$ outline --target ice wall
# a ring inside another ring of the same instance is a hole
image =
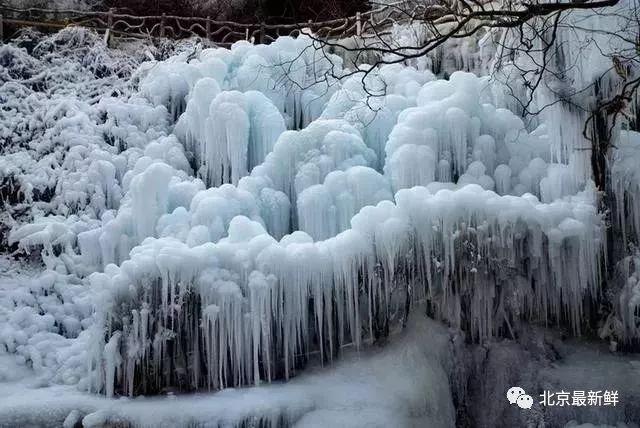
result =
[[[98,371],[96,388],[107,390],[114,384],[120,393],[137,394],[134,385],[151,392],[170,385],[186,389],[215,389],[292,376],[301,363],[298,356],[317,348],[323,361],[331,360],[348,342],[360,346],[364,337],[373,338],[379,328],[404,306],[406,292],[414,299],[427,297],[436,303],[438,316],[468,331],[477,340],[497,334],[509,319],[520,314],[533,319],[569,323],[577,333],[582,323],[582,298],[598,293],[601,243],[601,221],[593,205],[593,190],[548,205],[531,197],[500,196],[472,184],[456,191],[442,190],[434,194],[421,187],[398,192],[395,204],[389,201],[364,209],[352,219],[352,228],[318,243],[300,231],[275,242],[259,223],[237,216],[230,222],[228,236],[217,242],[190,247],[174,238],[149,239],[131,252],[131,259],[92,277],[92,283],[105,294],[96,328],[96,340],[107,330],[105,349],[94,355],[93,369]]]

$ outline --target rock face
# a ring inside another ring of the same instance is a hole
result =
[[[637,380],[638,370],[638,354],[612,353],[605,344],[598,341],[562,338],[560,333],[549,329],[527,328],[517,340],[505,340],[482,347],[473,347],[465,351],[467,380],[466,400],[458,409],[464,409],[464,413],[458,420],[458,426],[481,427],[508,426],[540,426],[562,427],[589,423],[598,426],[636,426],[640,418],[640,384]],[[606,391],[618,392],[618,402],[614,405],[601,400],[599,406],[586,401],[586,406],[560,405],[551,406],[542,404],[545,392],[555,394],[567,392],[572,403],[574,391],[583,392],[587,398],[589,391],[599,392],[602,398]],[[506,391],[513,386],[519,386],[535,399],[531,410],[523,410],[506,399]]]

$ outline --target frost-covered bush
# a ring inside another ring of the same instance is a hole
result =
[[[85,329],[91,324],[92,306],[87,287],[75,278],[52,272],[31,276],[9,271],[14,274],[12,278],[3,278],[3,289],[0,295],[0,354],[8,353],[15,354],[18,362],[32,368],[39,377],[42,384],[52,382],[73,385],[82,381],[84,368],[86,366],[88,347],[88,333]],[[15,380],[14,375],[3,368],[0,371],[0,382]],[[7,260],[3,259],[3,269]]]
[[[124,95],[132,90],[125,79],[137,66],[137,59],[117,50],[109,50],[99,36],[89,30],[70,27],[48,37],[34,32],[23,32],[14,44],[3,45],[0,49],[0,101],[3,107],[0,111],[0,154],[0,182],[7,184],[2,191],[16,196],[6,199],[4,225],[12,228],[30,219],[49,214],[68,216],[88,217],[83,222],[98,218],[105,210],[117,208],[121,195],[119,183],[131,153],[125,153],[129,147],[144,146],[149,140],[165,134],[167,124],[165,111],[139,102],[125,103],[109,95]]]
[[[164,135],[166,128],[166,110],[151,107],[147,104],[125,103],[117,99],[103,98],[98,104],[88,105],[83,102],[66,99],[58,104],[49,99],[37,108],[46,110],[42,123],[44,131],[30,142],[27,150],[6,155],[0,162],[7,165],[3,173],[12,175],[28,185],[24,190],[27,200],[34,202],[28,209],[36,215],[42,212],[67,216],[76,215],[98,220],[106,211],[118,208],[124,191],[123,181],[126,173],[145,152],[139,148]],[[183,158],[181,166],[190,170],[187,160]],[[177,150],[182,154],[182,146],[175,142]],[[46,109],[53,103],[53,108]]]

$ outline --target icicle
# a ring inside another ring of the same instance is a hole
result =
[[[267,278],[260,271],[253,271],[249,277],[250,301],[252,320],[253,369],[253,378],[256,385],[260,384],[260,376],[259,363],[260,355],[262,355],[267,374],[267,381],[271,382],[271,360],[270,356],[271,352],[271,318],[273,311],[271,306],[272,300],[272,287],[276,277]]]
[[[119,343],[122,333],[116,330],[112,335],[108,342],[104,347],[105,375],[105,390],[106,396],[110,398],[114,396],[114,390],[117,380],[117,376],[119,375],[121,368],[122,360],[119,349],[120,345]]]

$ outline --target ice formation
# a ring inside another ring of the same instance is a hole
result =
[[[315,240],[321,240],[329,238],[349,228],[351,220],[363,207],[376,205],[383,200],[392,200],[393,196],[388,181],[381,175],[371,168],[360,166],[356,166],[343,171],[334,171],[328,174],[323,183],[310,186],[301,192],[297,205],[300,230],[306,232]]]
[[[633,40],[619,36],[635,25],[637,5],[636,0],[621,0],[604,14],[581,10],[575,10],[567,14],[555,32],[552,25],[540,34],[535,34],[529,29],[524,34],[508,29],[496,30],[486,37],[488,50],[495,50],[494,59],[487,64],[490,68],[497,67],[496,83],[492,90],[496,105],[503,106],[524,117],[529,127],[544,123],[550,146],[550,161],[571,166],[572,171],[564,181],[570,178],[579,186],[597,175],[603,188],[606,173],[592,171],[593,158],[599,156],[602,170],[609,154],[606,144],[617,139],[618,129],[633,129],[633,125],[625,122],[637,114],[638,104],[637,94],[631,96],[628,105],[631,115],[615,123],[606,124],[612,117],[595,107],[614,98],[626,84],[636,78],[640,72],[635,56],[636,47]],[[517,47],[524,38],[531,40],[532,54],[518,54]],[[603,149],[592,157],[592,142]],[[537,19],[531,28],[542,23]],[[501,42],[491,42],[492,38]],[[554,41],[547,49],[550,40]]]
[[[622,233],[625,244],[628,240],[629,234],[636,241],[640,235],[640,214],[638,196],[640,189],[640,175],[638,169],[638,159],[640,159],[640,133],[630,131],[628,132],[621,132],[618,141],[612,157],[611,174],[611,184],[616,203],[616,219]]]
[[[333,362],[349,347],[359,348],[384,336],[397,325],[406,324],[411,308],[427,300],[430,314],[465,332],[475,343],[510,334],[519,319],[567,326],[576,334],[582,330],[591,299],[599,296],[604,262],[605,223],[598,211],[598,193],[582,169],[584,159],[570,154],[575,147],[545,121],[531,125],[506,108],[495,106],[499,88],[489,79],[458,71],[445,80],[409,65],[382,66],[363,81],[357,76],[340,81],[323,78],[344,73],[340,60],[309,48],[310,39],[282,37],[270,45],[235,44],[229,49],[200,49],[141,66],[124,95],[92,102],[54,98],[50,103],[36,90],[7,82],[0,93],[17,112],[31,109],[42,115],[44,124],[29,150],[0,155],[0,176],[21,183],[16,204],[35,201],[31,218],[11,229],[10,240],[29,250],[38,250],[57,280],[75,278],[85,291],[58,298],[65,310],[52,318],[37,313],[48,292],[38,291],[19,298],[32,301],[30,311],[11,306],[11,329],[2,329],[2,343],[49,374],[111,396],[150,394],[170,390],[216,390],[293,378],[313,355],[322,364]],[[626,151],[635,151],[636,135],[628,132],[629,145],[621,144],[612,168],[620,221],[625,225],[637,212],[632,197],[638,191]],[[65,346],[61,353],[39,349],[39,336],[50,333]],[[637,284],[630,282],[622,299],[636,303]],[[32,319],[37,327],[23,334],[23,319]],[[66,366],[62,359],[74,351],[79,356]],[[18,128],[27,128],[28,117],[17,117]],[[637,305],[629,303],[627,315],[637,313]],[[0,127],[3,136],[20,134]],[[640,220],[632,218],[636,235]]]
[[[640,286],[638,280],[638,270],[640,263],[637,252],[637,246],[640,235],[640,219],[638,215],[638,204],[639,178],[637,165],[640,154],[640,134],[632,131],[621,131],[616,146],[613,152],[611,166],[611,185],[615,202],[614,217],[624,246],[630,246],[633,252],[622,260],[617,267],[620,278],[620,288],[616,295],[617,299],[616,306],[617,317],[610,316],[599,334],[604,337],[608,337],[613,340],[631,343],[640,339]]]
[[[284,120],[277,109],[266,96],[259,92],[249,91],[244,94],[236,91],[220,92],[217,82],[210,78],[200,79],[195,85],[192,96],[187,104],[186,111],[180,118],[175,131],[185,143],[186,149],[195,154],[195,160],[200,169],[204,181],[211,185],[219,186],[224,183],[236,183],[252,169],[263,161],[267,154],[271,152],[277,138],[285,129]]]
[[[544,125],[528,133],[522,120],[506,109],[497,109],[489,103],[491,99],[489,78],[479,78],[470,73],[454,72],[448,81],[439,80],[426,83],[417,94],[417,107],[407,108],[400,113],[397,124],[390,133],[386,149],[387,162],[384,168],[395,190],[420,185],[426,185],[433,181],[456,182],[460,185],[477,184],[488,190],[495,190],[501,194],[521,195],[531,193],[546,202],[550,202],[563,196],[575,194],[585,183],[574,178],[574,164],[551,163],[550,144]]]
[[[91,281],[109,303],[101,309],[93,336],[104,344],[96,345],[91,374],[95,389],[128,394],[159,390],[171,385],[187,389],[216,389],[290,377],[304,362],[302,355],[318,350],[321,361],[331,361],[343,346],[383,335],[411,301],[427,298],[435,303],[435,315],[465,329],[476,341],[495,336],[518,314],[534,319],[567,323],[577,332],[581,328],[583,298],[598,294],[603,227],[595,206],[594,188],[567,179],[571,165],[553,164],[544,126],[528,134],[521,120],[507,110],[493,108],[483,90],[490,82],[466,73],[454,73],[449,81],[435,81],[427,75],[420,90],[419,78],[386,97],[381,106],[389,116],[375,132],[349,113],[358,107],[348,98],[368,96],[352,82],[327,101],[326,113],[301,130],[281,132],[269,153],[248,159],[251,148],[263,154],[270,143],[250,141],[251,105],[272,105],[242,92],[222,91],[219,81],[207,76],[196,80],[176,129],[198,164],[220,173],[233,162],[230,155],[209,155],[209,148],[230,147],[229,141],[237,140],[243,173],[216,182],[237,182],[206,190],[174,168],[140,158],[128,181],[128,192],[116,217],[99,229],[83,234],[83,256],[97,249],[94,236],[107,243],[136,238],[122,247],[120,258],[102,257],[103,273],[94,273]],[[207,127],[218,117],[217,103],[226,103],[226,112],[237,111],[245,133],[220,134]],[[194,189],[181,203],[168,201],[177,184]],[[384,158],[380,159],[380,140],[388,135]],[[109,228],[124,220],[115,236]]]
[[[619,344],[626,345],[631,345],[638,341],[640,337],[640,284],[639,277],[640,261],[638,250],[634,248],[634,254],[626,257],[619,262],[617,266],[617,271],[619,282],[617,291],[614,302],[615,307],[613,312],[609,315],[599,330],[599,334],[602,339],[609,340],[610,345],[615,352]]]
[[[356,127],[360,132],[366,144],[376,153],[377,163],[373,166],[380,172],[385,162],[385,147],[389,134],[396,123],[398,114],[407,107],[415,106],[418,92],[423,84],[436,78],[427,71],[418,71],[412,68],[396,64],[383,66],[372,72],[363,80],[360,76],[356,75],[346,79],[339,90],[332,96],[320,117],[328,119],[344,119]]]
[[[365,145],[358,131],[344,120],[327,120],[321,119],[313,122],[303,130],[286,132],[281,135],[274,147],[273,151],[266,157],[265,162],[254,169],[251,174],[251,178],[266,180],[271,183],[272,188],[287,195],[293,207],[296,206],[298,196],[307,188],[313,185],[321,184],[330,172],[338,170],[345,170],[354,166],[369,166],[375,164],[376,160],[375,153]],[[292,227],[296,224],[295,211],[292,220]]]
[[[221,90],[257,91],[269,98],[285,118],[285,123],[289,129],[302,129],[320,115],[325,104],[335,90],[336,76],[342,73],[342,60],[337,56],[309,48],[312,41],[306,35],[297,38],[285,37],[278,38],[273,44],[255,46],[248,42],[237,42],[229,50],[220,48],[206,49],[198,53],[197,58],[187,62],[187,58],[194,52],[186,52],[161,63],[144,65],[139,73],[141,92],[156,105],[164,105],[170,111],[173,118],[177,119],[186,108],[189,95],[198,81],[204,78],[210,78],[216,81]]]
[[[468,329],[471,335],[480,339],[496,334],[505,320],[517,313],[556,321],[565,320],[577,331],[581,327],[582,299],[598,292],[601,243],[600,219],[593,205],[592,189],[569,199],[543,205],[533,197],[499,196],[472,184],[455,191],[441,190],[434,194],[421,187],[398,192],[395,204],[388,200],[364,209],[352,219],[352,228],[324,241],[315,242],[301,231],[276,241],[268,235],[261,224],[240,216],[230,221],[229,235],[215,244],[208,243],[191,247],[173,238],[148,239],[131,251],[131,259],[92,276],[94,287],[104,291],[109,302],[100,311],[97,333],[107,329],[107,338],[122,334],[119,341],[122,360],[118,378],[105,376],[97,386],[100,390],[116,382],[120,392],[134,394],[133,384],[150,391],[177,384],[187,389],[216,388],[249,384],[283,375],[288,378],[300,362],[295,357],[317,347],[323,360],[330,360],[348,342],[360,346],[362,328],[372,338],[379,323],[389,323],[389,309],[411,288],[415,296],[426,296],[438,302],[439,316]],[[102,352],[92,364],[97,371],[102,367]],[[494,315],[495,298],[502,309]]]

